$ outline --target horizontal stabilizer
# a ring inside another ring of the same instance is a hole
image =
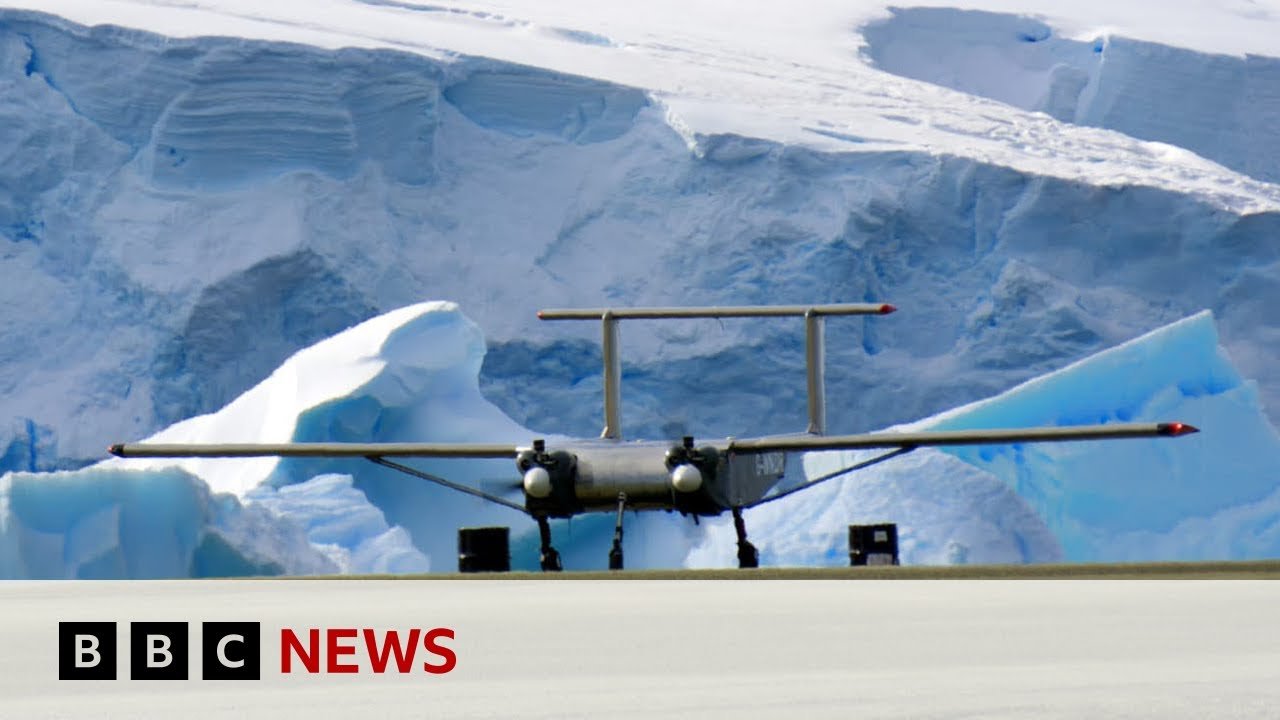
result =
[[[886,303],[841,303],[839,304],[757,306],[693,307],[663,307],[641,308],[551,309],[538,311],[538,318],[545,320],[601,320],[607,317],[615,319],[667,319],[716,318],[777,317],[802,317],[808,314],[819,316],[863,315],[882,315],[894,312],[897,307]]]

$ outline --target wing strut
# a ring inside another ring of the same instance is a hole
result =
[[[468,486],[450,481],[443,478],[379,456],[366,456],[368,460],[374,463],[469,495],[513,509],[526,515],[532,515],[524,506]]]
[[[753,508],[810,488],[816,485],[857,470],[872,466],[915,450],[916,446],[908,445],[827,474],[814,479],[780,493],[740,506],[744,509]]]

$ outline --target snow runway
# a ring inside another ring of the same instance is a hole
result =
[[[1096,581],[711,582],[329,581],[168,581],[164,582],[14,582],[0,585],[0,715],[14,717],[219,717],[247,710],[261,717],[705,717],[1064,718],[1091,717],[1227,718],[1264,716],[1280,704],[1280,584],[1274,582]],[[362,670],[351,675],[280,675],[280,629],[337,628],[397,629],[442,627],[454,629],[457,669],[447,674],[374,675],[360,652],[350,657]],[[57,681],[57,622],[73,620],[117,621],[120,678],[128,677],[128,621],[189,621],[192,679],[184,682]],[[262,681],[200,681],[200,621],[260,621],[262,628]]]

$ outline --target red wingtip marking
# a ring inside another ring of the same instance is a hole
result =
[[[123,444],[114,444],[108,447],[108,452],[112,455],[117,456],[121,456],[123,452]]]
[[[880,314],[889,314],[895,312],[897,309],[895,305],[885,303],[881,305],[880,310]]]
[[[538,319],[544,319],[544,314],[541,310],[536,313]]]
[[[1198,433],[1199,429],[1189,424],[1178,422],[1166,423],[1160,428],[1163,434],[1171,436],[1178,436],[1188,434]]]

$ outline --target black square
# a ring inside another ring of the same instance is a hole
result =
[[[115,680],[117,676],[116,622],[59,622],[58,647],[59,680]]]
[[[188,628],[187,622],[131,622],[130,627],[130,677],[134,680],[188,680],[189,651]]]
[[[261,680],[261,635],[260,622],[204,622],[202,632],[202,651],[203,679],[208,680]]]

